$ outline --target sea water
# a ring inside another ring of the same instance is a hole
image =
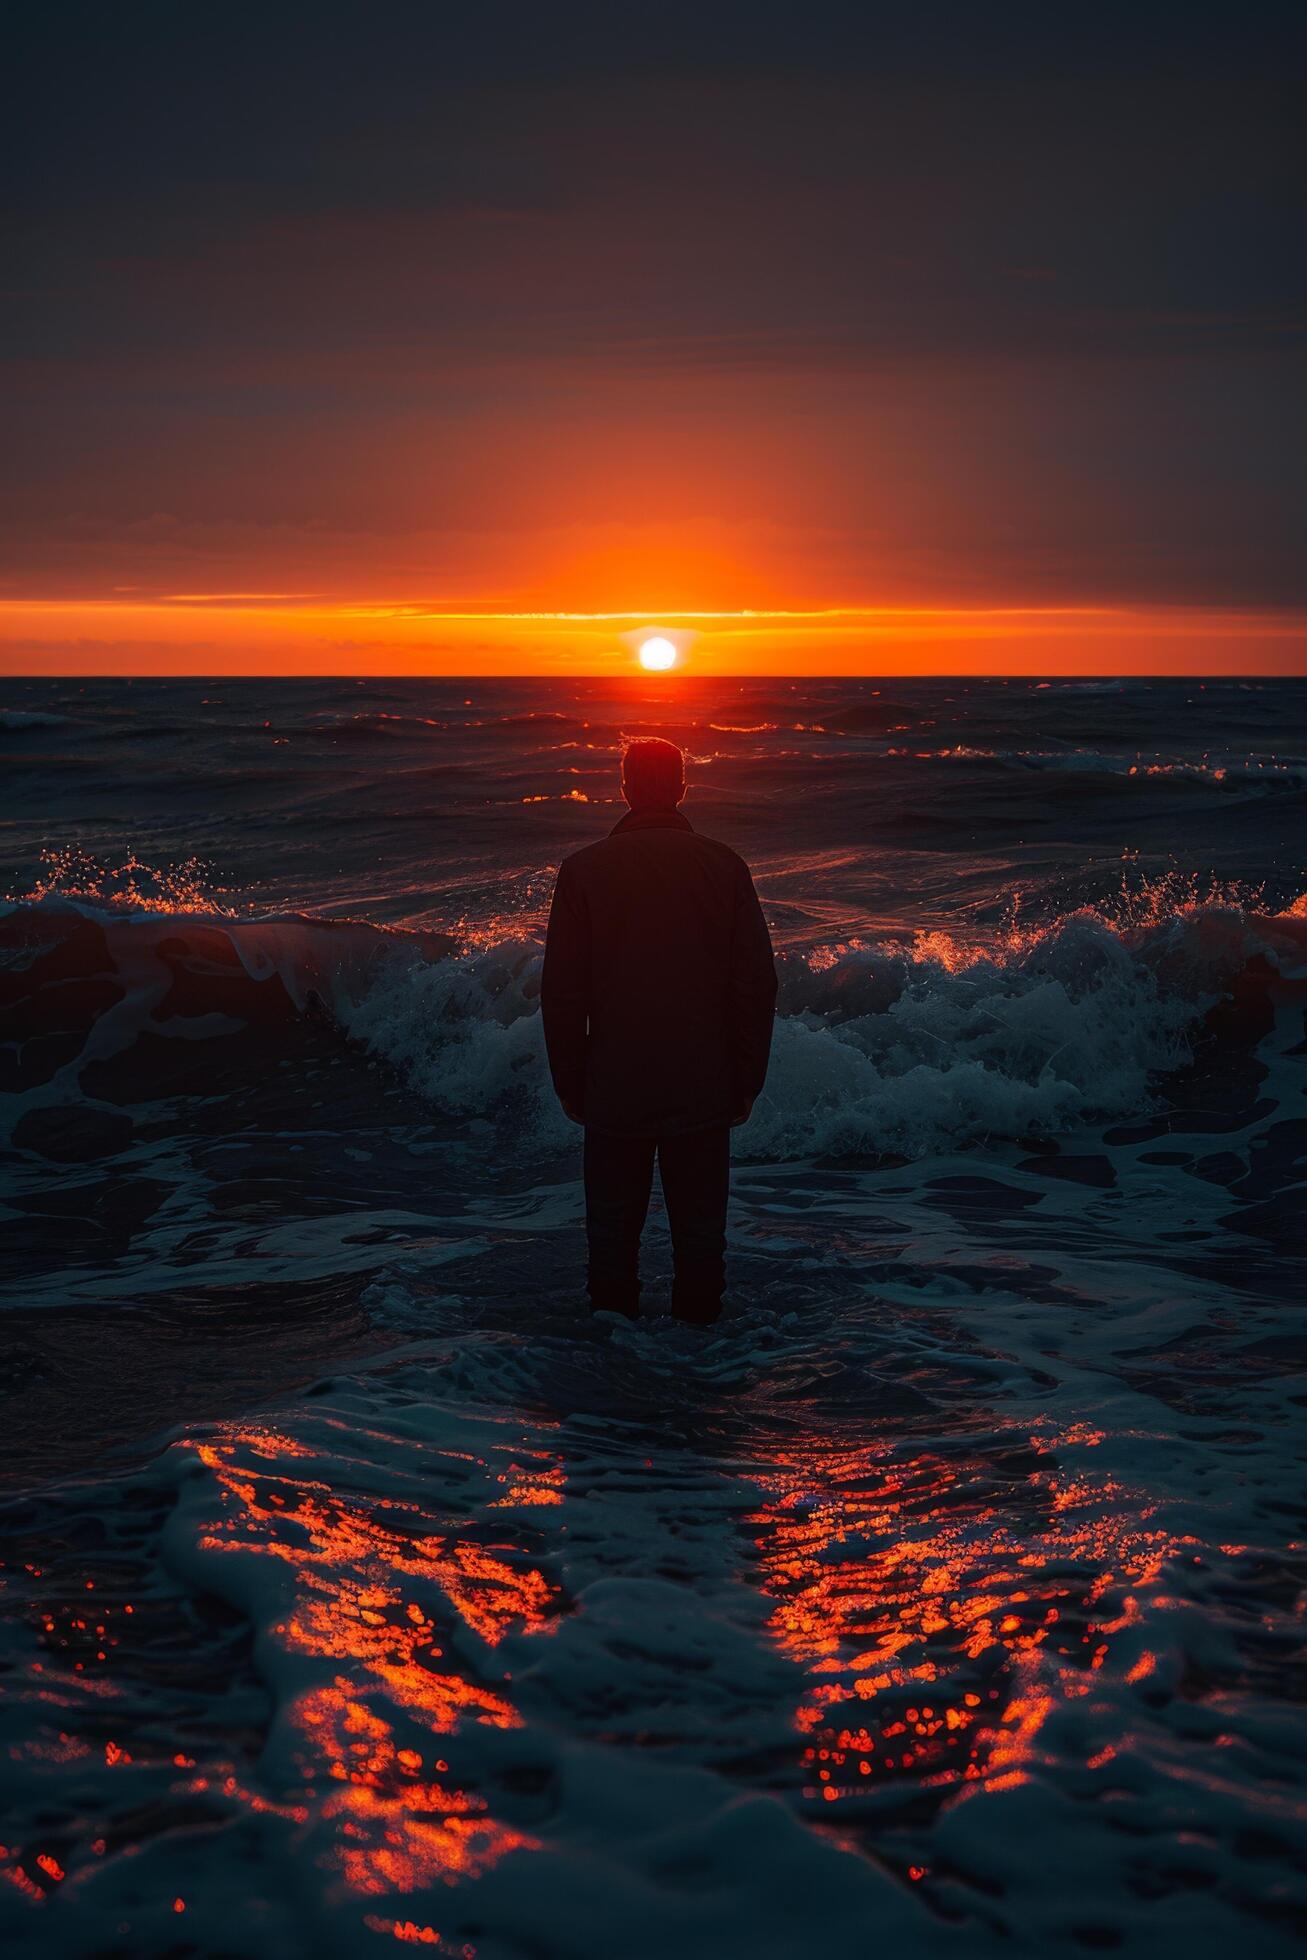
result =
[[[8,681],[0,691],[3,1232],[0,1274],[0,1946],[10,1954],[357,1954],[405,1943],[485,1959],[819,1954],[1288,1954],[1305,1929],[1303,1166],[1307,1151],[1307,684],[1276,682],[708,681]],[[557,863],[616,822],[622,738],[657,731],[687,749],[690,819],[749,858],[779,954],[780,1010],[767,1089],[736,1138],[728,1314],[710,1331],[664,1318],[670,1257],[659,1211],[646,1234],[647,1318],[634,1325],[584,1313],[579,1137],[550,1096],[537,1007],[542,928]]]

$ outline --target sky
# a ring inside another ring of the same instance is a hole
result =
[[[632,627],[662,623],[701,671],[1304,671],[1304,270],[1301,10],[1267,6],[792,5],[666,0],[658,6],[73,6],[50,0],[10,29],[9,217],[0,314],[0,665],[16,672],[609,671],[630,660]]]

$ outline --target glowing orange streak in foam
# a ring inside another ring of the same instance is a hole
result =
[[[777,1600],[770,1627],[779,1647],[806,1666],[809,1684],[795,1713],[811,1795],[833,1804],[875,1781],[907,1775],[924,1788],[983,1781],[990,1788],[1021,1782],[1039,1756],[1039,1734],[1059,1700],[1082,1695],[1107,1656],[1110,1636],[1141,1618],[1136,1589],[1149,1585],[1187,1540],[1144,1528],[1148,1511],[1111,1479],[1038,1470],[1027,1479],[1039,1516],[1025,1537],[987,1499],[992,1480],[982,1464],[925,1455],[897,1464],[886,1447],[844,1449],[816,1437],[808,1445],[776,1457],[777,1471],[761,1481],[773,1496],[755,1517],[765,1590]],[[1073,1595],[1080,1613],[1121,1587],[1129,1588],[1117,1618],[1084,1626],[1064,1605]],[[1103,1436],[1081,1424],[1062,1441],[1092,1448]],[[1068,1584],[1067,1565],[1083,1567],[1083,1579]],[[1053,1447],[1043,1438],[1030,1439],[1044,1455]],[[1127,1679],[1145,1678],[1142,1661]]]
[[[465,1624],[492,1648],[512,1628],[535,1633],[550,1631],[553,1590],[538,1570],[520,1567],[474,1541],[395,1531],[374,1514],[387,1508],[385,1500],[367,1510],[334,1494],[326,1484],[277,1469],[242,1471],[232,1461],[239,1447],[270,1464],[305,1453],[293,1440],[266,1429],[227,1429],[222,1442],[196,1444],[197,1455],[216,1477],[227,1517],[200,1539],[204,1549],[269,1556],[291,1568],[297,1597],[275,1632],[296,1652],[344,1664],[346,1671],[299,1697],[293,1713],[309,1748],[309,1776],[338,1786],[323,1799],[319,1812],[336,1830],[331,1856],[351,1892],[367,1896],[413,1891],[482,1872],[510,1850],[529,1847],[533,1840],[490,1816],[481,1797],[444,1782],[445,1762],[437,1757],[432,1776],[419,1749],[397,1746],[392,1722],[372,1704],[376,1686],[434,1735],[452,1734],[466,1718],[504,1728],[521,1721],[505,1694],[431,1663],[444,1657],[438,1627],[402,1582],[415,1579],[437,1589]],[[543,1459],[539,1468],[512,1464],[528,1502],[561,1499],[562,1467]],[[424,1939],[430,1928],[399,1932],[413,1923],[394,1921],[395,1937]]]

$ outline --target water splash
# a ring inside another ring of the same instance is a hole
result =
[[[221,901],[230,895],[230,889],[214,882],[212,868],[196,856],[156,867],[132,852],[116,864],[73,845],[40,851],[41,870],[27,891],[9,894],[11,902],[31,904],[54,898],[86,901],[125,910],[167,914],[236,917],[235,909]]]

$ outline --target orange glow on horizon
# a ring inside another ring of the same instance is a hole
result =
[[[137,675],[618,676],[631,673],[632,626],[649,625],[649,613],[454,609],[410,601],[340,602],[275,595],[176,594],[168,598],[0,599],[0,675]],[[1175,608],[1015,605],[911,606],[709,610],[661,613],[669,645],[678,629],[696,641],[691,669],[696,676],[990,674],[1011,676],[1289,674],[1307,673],[1307,619],[1297,613]]]

